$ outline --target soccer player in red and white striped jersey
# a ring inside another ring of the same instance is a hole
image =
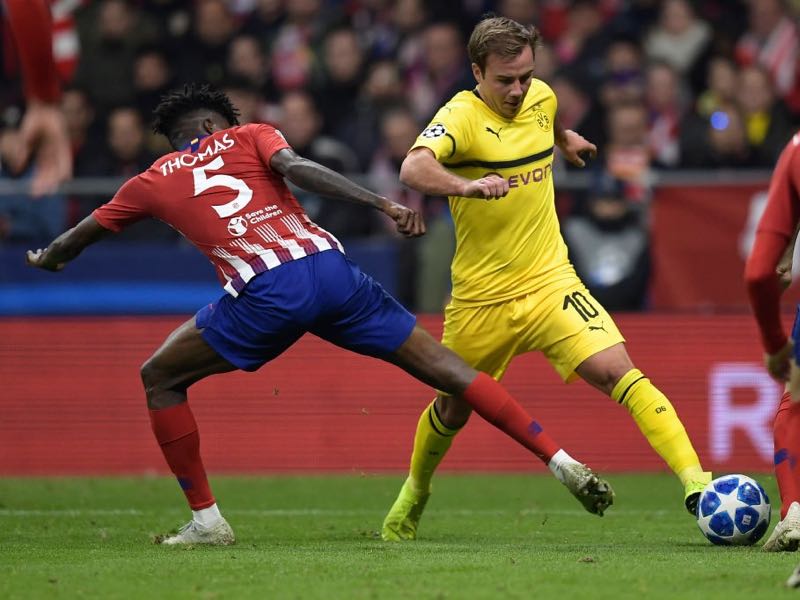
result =
[[[779,297],[791,278],[791,258],[800,218],[800,134],[795,134],[782,152],[772,175],[766,207],[757,227],[755,242],[745,267],[745,281],[765,352],[764,363],[770,375],[782,382],[788,381],[793,352],[798,350],[788,338],[781,321]],[[788,387],[781,398],[773,426],[775,471],[781,497],[781,520],[763,546],[764,551],[796,551],[800,542],[800,473],[797,468],[800,457],[800,403],[791,401]]]
[[[383,211],[396,222],[399,232],[411,238],[424,234],[425,228],[419,213],[374,194],[325,167],[297,156],[277,131],[266,125],[237,126],[237,113],[226,96],[206,87],[190,86],[167,95],[156,110],[156,130],[166,135],[177,152],[166,156],[123,186],[114,198],[46,248],[26,255],[31,266],[58,271],[92,242],[145,216],[159,218],[177,229],[213,261],[227,294],[175,330],[141,369],[153,432],[192,509],[192,520],[175,535],[161,539],[164,544],[231,544],[235,536],[216,504],[200,457],[198,429],[187,401],[187,387],[210,375],[238,369],[255,370],[281,353],[308,331],[344,348],[392,362],[429,385],[465,400],[476,412],[535,454],[589,511],[600,515],[614,501],[611,487],[562,449],[492,377],[478,372],[416,325],[416,318],[345,257],[338,240],[311,222],[289,191],[282,178],[322,196],[348,200]]]
[[[287,187],[280,172],[263,168],[278,151],[291,148],[280,133],[269,125],[249,124],[191,139],[182,150],[163,156],[146,171],[125,183],[112,200],[95,211],[94,218],[106,229],[116,231],[143,218],[152,217],[167,223],[180,232],[205,254],[216,267],[218,276],[225,290],[235,297],[255,275],[291,261],[333,248],[343,253],[343,247],[334,236],[312,222]],[[200,202],[209,207],[205,210],[193,210],[187,207]]]

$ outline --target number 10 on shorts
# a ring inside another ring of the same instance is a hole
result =
[[[562,310],[568,310],[571,306],[580,316],[584,322],[588,322],[590,319],[598,316],[599,312],[595,306],[579,291],[576,291],[571,294],[565,296],[563,301]]]

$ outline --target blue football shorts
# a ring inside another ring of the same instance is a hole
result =
[[[203,308],[196,315],[196,325],[205,341],[219,354],[239,369],[254,371],[286,350],[307,331],[343,348],[362,354],[380,358],[387,357],[400,347],[410,335],[416,323],[416,318],[369,276],[365,274],[343,254],[335,250],[328,250],[289,262],[254,277],[237,297],[226,294],[218,301]]]
[[[796,364],[800,365],[800,304],[797,304],[796,313],[791,336],[793,343],[793,357]]]

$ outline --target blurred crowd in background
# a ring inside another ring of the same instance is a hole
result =
[[[559,100],[559,119],[598,145],[599,156],[590,166],[590,192],[573,203],[561,222],[577,268],[603,300],[611,308],[640,308],[644,303],[648,269],[646,207],[650,193],[648,174],[655,169],[770,168],[800,120],[800,74],[798,70],[800,1],[766,0],[326,0],[56,0],[53,5],[62,42],[55,49],[64,83],[62,104],[74,150],[76,177],[130,177],[147,168],[158,155],[171,150],[149,130],[150,116],[162,93],[186,81],[210,82],[225,90],[242,113],[241,122],[268,122],[278,127],[298,153],[344,173],[360,175],[367,186],[395,200],[421,208],[430,223],[430,240],[399,261],[408,281],[405,303],[421,310],[438,310],[443,302],[441,286],[421,285],[416,279],[445,282],[452,249],[452,226],[444,198],[426,198],[398,184],[399,166],[410,146],[441,104],[458,91],[475,87],[465,47],[470,30],[486,11],[538,26],[543,42],[536,52],[536,76],[552,85]],[[109,197],[48,197],[36,202],[7,196],[0,200],[0,240],[45,240],[84,217]],[[297,192],[311,218],[343,240],[392,235],[389,225],[377,213]],[[0,106],[4,143],[12,143],[21,104],[18,79],[11,68],[0,79]],[[145,227],[130,233],[132,238],[169,239],[177,235],[165,228]],[[607,256],[596,250],[606,236],[623,245]]]

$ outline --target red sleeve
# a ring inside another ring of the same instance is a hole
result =
[[[114,196],[111,201],[99,207],[92,213],[94,218],[101,226],[114,232],[118,232],[129,225],[147,217],[151,214],[147,206],[146,197],[141,188],[141,175],[128,180]]]
[[[795,135],[783,151],[771,179],[767,205],[758,225],[754,245],[745,267],[745,281],[749,298],[766,352],[773,354],[782,348],[788,341],[780,319],[780,302],[781,290],[775,270],[791,238],[800,217],[800,181],[797,174],[800,168],[799,135]]]
[[[756,235],[754,245],[746,264],[745,279],[749,300],[753,309],[765,351],[770,354],[774,354],[786,344],[787,340],[780,317],[780,302],[781,290],[775,271],[778,262],[788,243],[787,237],[773,232],[759,230]]]
[[[757,231],[769,231],[785,236],[788,242],[794,232],[795,226],[800,217],[800,134],[795,134],[780,155],[771,179],[767,204],[764,212],[758,224]]]
[[[50,103],[56,102],[60,97],[60,85],[52,50],[53,41],[52,30],[52,18],[49,6],[45,0],[6,0],[8,19],[20,59],[25,87],[26,98],[39,100]]]
[[[263,163],[270,169],[270,160],[274,154],[280,150],[291,147],[280,132],[272,126],[264,124],[255,124],[248,127],[251,132],[256,149]]]

